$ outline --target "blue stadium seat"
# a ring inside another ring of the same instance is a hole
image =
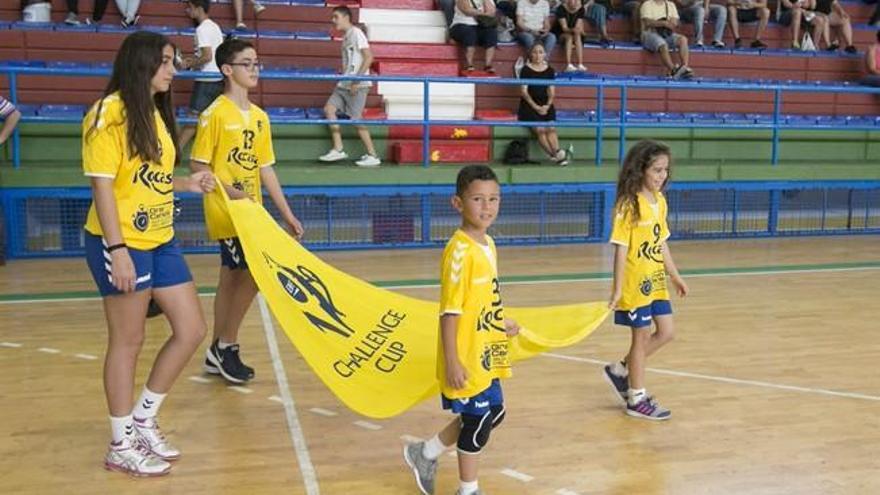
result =
[[[296,39],[309,40],[330,40],[331,38],[329,33],[324,31],[298,31],[295,33]]]
[[[718,124],[723,123],[723,118],[717,114],[711,113],[695,113],[692,112],[683,114],[688,118],[690,118],[693,123],[698,124]]]
[[[57,23],[53,25],[54,31],[63,32],[97,32],[97,25],[91,24],[87,24],[71,25],[64,23]]]
[[[324,119],[324,113],[322,108],[307,108],[306,111],[306,115],[308,119]]]
[[[82,119],[87,108],[83,105],[71,105],[47,104],[40,107],[37,112],[40,117],[64,120],[78,121]]]
[[[0,30],[9,29],[10,29],[12,23],[8,21],[4,21],[0,20]]]
[[[266,31],[261,31],[257,34],[259,38],[274,39],[288,40],[292,40],[296,39],[296,35],[294,32],[284,31],[268,30]]]
[[[812,126],[816,125],[817,120],[815,116],[797,115],[785,115],[785,125],[803,127],[808,126]]]
[[[690,123],[691,119],[682,113],[667,113],[662,112],[654,114],[661,123]]]
[[[97,32],[116,33],[126,33],[133,32],[133,30],[124,28],[116,24],[112,24],[106,23],[104,24],[99,24],[97,27]]]
[[[290,0],[290,5],[299,5],[320,6],[325,6],[325,0]]]
[[[266,110],[272,120],[278,119],[282,120],[289,119],[295,119],[300,120],[306,118],[306,112],[303,108],[289,107],[268,107]]]
[[[170,26],[160,25],[139,25],[136,30],[143,31],[149,31],[167,35],[175,35],[179,33],[179,28]]]
[[[773,116],[771,115],[749,113],[751,114],[746,114],[747,118],[757,124],[773,124]]]
[[[86,62],[59,61],[50,61],[46,63],[47,68],[68,69],[93,69],[93,64]]]
[[[16,21],[12,23],[11,28],[24,31],[31,31],[52,30],[54,24],[50,22],[48,23],[34,23],[28,22]]]
[[[745,114],[735,113],[722,113],[716,115],[721,118],[725,124],[730,124],[743,125],[754,122],[749,119]]]
[[[0,63],[0,65],[5,65],[11,67],[34,67],[41,68],[46,67],[46,62],[42,61],[34,60],[8,60]]]
[[[556,110],[556,121],[582,121],[587,120],[587,116],[584,111],[572,110]]]
[[[16,107],[23,117],[31,117],[36,116],[39,106],[34,104],[17,104]]]

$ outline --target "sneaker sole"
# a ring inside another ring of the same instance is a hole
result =
[[[614,397],[617,402],[621,405],[625,407],[626,405],[626,398],[622,397],[618,391],[616,386],[608,375],[603,368],[602,371],[602,375],[604,379],[608,384],[611,388]]]
[[[344,157],[335,158],[331,159],[328,159],[321,157],[318,158],[319,161],[325,163],[333,163],[345,160],[349,157],[346,156]]]
[[[419,489],[423,495],[432,495],[422,486],[418,472],[408,454],[408,450],[406,444],[403,449],[403,455],[405,462],[412,471]]]
[[[165,470],[161,472],[155,473],[144,473],[128,469],[122,466],[116,465],[105,461],[104,466],[105,470],[123,473],[133,477],[141,478],[150,477],[157,477],[164,476],[170,474],[171,470],[170,466]]]
[[[230,375],[222,368],[221,364],[211,352],[206,353],[206,359],[214,366],[222,377],[226,380],[232,383],[237,384],[242,384],[247,382],[247,380],[238,379]]]
[[[669,420],[671,418],[671,414],[663,417],[656,417],[642,414],[636,411],[633,411],[629,409],[626,409],[626,415],[636,418],[643,419],[656,422]]]

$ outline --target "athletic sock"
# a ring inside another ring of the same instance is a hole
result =
[[[432,438],[424,443],[423,450],[423,455],[427,458],[433,460],[439,458],[442,454],[448,447],[442,443],[443,442],[439,439],[439,435],[436,435]]]
[[[623,361],[617,361],[611,364],[611,372],[617,376],[624,377],[628,376],[628,371]]]
[[[224,350],[229,347],[234,345],[237,343],[230,343],[222,342],[224,341],[218,339],[217,345],[218,349],[223,350]]]
[[[139,420],[152,418],[156,417],[161,406],[167,394],[159,394],[151,391],[145,386],[136,407],[133,412],[133,416]]]
[[[460,495],[470,495],[478,491],[479,488],[477,480],[470,482],[460,481]]]
[[[116,417],[111,416],[109,417],[111,425],[112,439],[113,443],[118,443],[129,437],[133,434],[133,418],[130,413],[128,416]]]
[[[634,389],[630,388],[629,393],[628,404],[632,406],[636,405],[643,400],[646,396],[646,389],[642,388],[643,389]]]

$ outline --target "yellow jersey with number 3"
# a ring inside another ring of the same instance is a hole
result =
[[[653,203],[641,194],[638,195],[640,219],[634,223],[631,208],[625,205],[616,209],[610,242],[627,248],[626,263],[622,283],[622,296],[618,304],[618,310],[632,310],[647,305],[656,300],[669,300],[662,247],[670,235],[667,223],[667,204],[663,193],[657,192]]]
[[[261,109],[252,103],[247,111],[243,111],[225,95],[221,95],[207,108],[200,115],[196,136],[191,153],[192,160],[209,166],[220,182],[247,193],[255,202],[262,203],[260,169],[275,164],[275,158],[268,115]],[[203,201],[208,235],[213,240],[236,237],[236,233],[222,198],[217,194],[206,194]]]
[[[487,245],[481,245],[461,230],[457,230],[446,245],[441,264],[441,284],[440,315],[459,315],[456,335],[458,357],[467,374],[467,381],[464,389],[453,389],[446,382],[445,360],[441,337],[438,356],[438,375],[443,395],[450,399],[473,397],[489,387],[494,378],[506,378],[512,376],[509,352],[509,341],[505,331],[503,306],[498,282],[496,249],[493,240],[486,235]]]
[[[138,157],[129,157],[126,114],[123,101],[118,93],[113,93],[94,104],[83,120],[82,133],[82,154],[83,168],[85,176],[105,178],[113,180],[113,192],[116,203],[123,240],[130,248],[141,250],[150,250],[171,240],[174,235],[173,226],[174,206],[173,183],[173,172],[176,155],[173,141],[158,111],[154,111],[154,119],[159,141],[160,159],[158,163],[145,161]],[[104,236],[94,201],[88,213],[85,229],[93,235]]]

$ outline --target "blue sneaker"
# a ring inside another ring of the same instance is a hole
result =
[[[661,421],[671,419],[671,411],[660,406],[653,397],[647,396],[637,404],[633,405],[627,404],[626,410],[626,414],[630,416],[656,421]]]
[[[612,365],[608,364],[604,368],[603,376],[612,388],[614,392],[615,397],[621,405],[625,405],[627,402],[627,393],[629,388],[628,379],[626,376],[619,376],[612,371]]]

